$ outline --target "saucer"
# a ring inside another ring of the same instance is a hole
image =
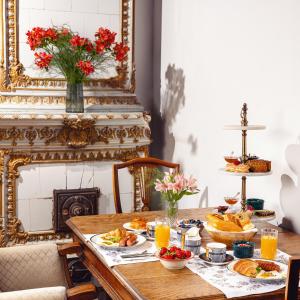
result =
[[[224,262],[212,262],[206,257],[206,253],[203,253],[199,255],[199,258],[206,263],[211,265],[218,266],[226,265],[233,261],[234,259],[234,257],[232,255],[228,254],[226,254],[226,258]]]
[[[139,234],[143,236],[149,241],[155,241],[155,238],[151,237],[145,232]]]

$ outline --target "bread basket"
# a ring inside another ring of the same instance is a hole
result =
[[[207,224],[207,221],[203,223],[205,229],[212,238],[214,241],[223,243],[230,247],[232,247],[232,243],[235,241],[240,240],[248,241],[252,239],[256,234],[258,230],[259,229],[255,228],[249,230],[238,232],[221,231]]]

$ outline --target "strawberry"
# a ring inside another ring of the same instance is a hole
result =
[[[166,254],[162,257],[167,260],[172,260],[173,258],[173,256],[169,254]]]
[[[191,251],[187,250],[186,249],[185,254],[186,258],[190,258],[191,256]]]
[[[173,247],[170,247],[169,251],[172,252],[176,252],[177,249],[180,249],[175,246],[171,246]]]
[[[251,211],[250,212],[254,211],[254,210],[253,206],[249,205],[247,205],[247,210]]]
[[[176,253],[176,257],[179,259],[184,259],[185,253],[185,252],[179,249],[177,249],[175,255]]]
[[[168,252],[166,251],[168,251],[166,247],[162,247],[164,248],[161,248],[160,252],[160,256],[162,256]]]
[[[172,252],[171,254],[173,259],[176,259],[176,252]]]

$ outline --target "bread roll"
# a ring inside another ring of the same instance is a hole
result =
[[[209,225],[217,229],[222,231],[235,232],[241,232],[242,230],[242,228],[233,222],[232,222],[228,220],[224,220],[224,218],[222,215],[214,214],[210,214],[206,216]]]

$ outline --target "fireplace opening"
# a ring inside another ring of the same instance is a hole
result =
[[[87,188],[85,189],[68,189],[54,190],[53,193],[54,208],[53,215],[53,225],[55,232],[68,232],[70,231],[68,227],[65,223],[69,218],[75,216],[94,215],[98,213],[98,201],[100,194],[99,188]]]

